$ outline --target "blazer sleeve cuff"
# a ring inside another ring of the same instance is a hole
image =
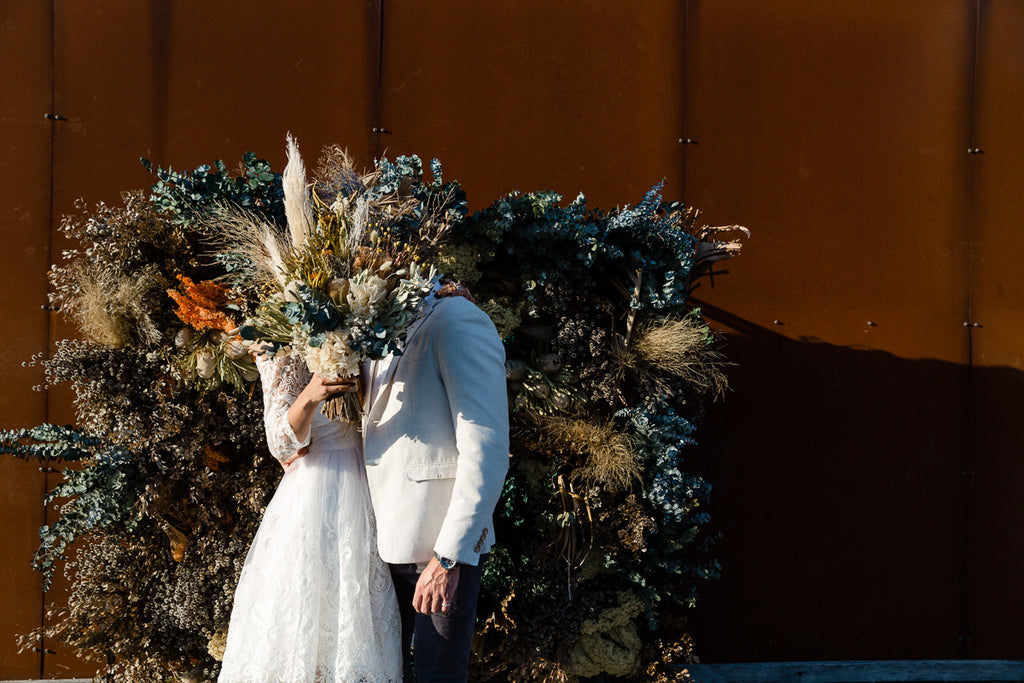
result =
[[[493,532],[489,527],[483,527],[474,539],[471,546],[468,542],[462,543],[456,543],[446,542],[443,534],[438,539],[434,547],[434,552],[439,556],[454,560],[460,564],[475,566],[479,565],[481,554],[488,551],[492,544]]]

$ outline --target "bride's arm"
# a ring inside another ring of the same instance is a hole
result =
[[[268,446],[271,453],[275,458],[284,463],[309,444],[309,427],[307,423],[303,434],[299,435],[293,425],[289,413],[310,380],[310,374],[301,360],[286,356],[271,359],[259,353],[256,357],[256,365],[259,370],[263,389],[264,415],[264,422]]]
[[[256,355],[256,363],[261,375],[264,401],[264,420],[268,445],[272,455],[286,467],[309,446],[312,420],[318,407],[323,400],[354,388],[356,384],[356,379],[326,380],[315,374],[311,375],[302,360],[289,356],[282,356],[271,359],[263,355]]]

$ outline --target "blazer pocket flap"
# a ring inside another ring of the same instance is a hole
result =
[[[453,460],[451,461],[436,462],[414,463],[406,466],[406,472],[408,480],[417,481],[424,481],[438,479],[450,479],[456,477],[457,465],[457,461]]]

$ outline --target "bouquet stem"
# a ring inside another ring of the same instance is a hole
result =
[[[361,423],[363,395],[361,388],[361,382],[357,381],[357,386],[355,390],[331,397],[324,401],[321,407],[321,413],[329,419],[333,421],[353,423],[358,427]]]

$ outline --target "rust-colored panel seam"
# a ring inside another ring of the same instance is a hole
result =
[[[960,656],[967,657],[970,651],[970,626],[969,622],[971,533],[972,515],[971,495],[974,481],[974,468],[975,460],[971,437],[975,422],[973,403],[974,385],[974,357],[973,342],[976,329],[982,326],[973,318],[976,216],[974,192],[975,171],[974,166],[980,152],[975,137],[981,10],[980,0],[972,0],[970,17],[972,34],[967,100],[968,108],[967,136],[969,141],[965,178],[965,193],[966,203],[965,220],[966,256],[966,312],[964,326],[967,337],[967,367],[965,413],[966,427],[961,474],[963,510],[963,544],[960,575],[961,585],[961,609],[958,645]]]
[[[683,11],[683,47],[681,52],[683,63],[680,71],[682,75],[681,91],[682,113],[682,124],[683,138],[679,139],[679,144],[684,144],[689,138],[688,118],[689,110],[688,90],[687,86],[689,81],[689,68],[691,61],[689,57],[691,44],[690,35],[690,0],[685,0]],[[680,180],[683,191],[683,201],[688,201],[691,195],[687,183],[687,156],[685,148],[680,156]]]

